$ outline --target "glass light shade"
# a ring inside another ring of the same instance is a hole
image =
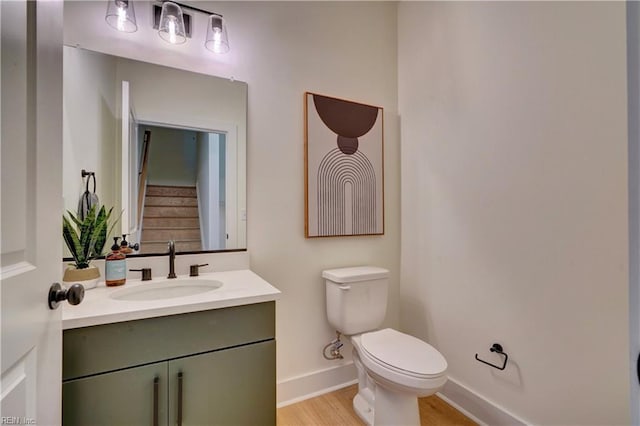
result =
[[[208,21],[207,36],[205,46],[207,49],[215,53],[226,53],[230,50],[228,39],[226,25],[222,17],[218,15],[210,15]]]
[[[132,0],[109,0],[107,11],[105,18],[106,22],[112,27],[118,31],[130,33],[137,31],[137,26],[134,8]]]
[[[167,42],[173,44],[182,44],[186,42],[186,38],[184,20],[182,11],[179,5],[171,2],[163,2],[158,33],[161,38]]]

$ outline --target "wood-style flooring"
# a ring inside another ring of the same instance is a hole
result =
[[[357,384],[342,389],[281,408],[277,410],[277,426],[345,426],[350,425],[359,426],[364,425],[352,408],[352,401],[357,392]],[[419,399],[419,404],[421,425],[438,426],[446,426],[455,425],[469,426],[477,424],[435,395]]]

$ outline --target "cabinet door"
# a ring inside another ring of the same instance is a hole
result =
[[[63,383],[63,425],[88,425],[121,426],[129,425],[134,426],[167,426],[167,362],[162,362],[145,366],[132,368],[85,378],[70,380]]]
[[[276,425],[275,340],[262,342],[175,360],[169,362],[169,421],[172,425],[176,424],[185,426],[204,425],[231,425],[235,426],[248,425]],[[178,421],[181,413],[182,422]]]

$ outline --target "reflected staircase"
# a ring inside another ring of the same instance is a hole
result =
[[[175,241],[176,251],[197,251],[202,249],[196,186],[164,186],[147,184],[144,205],[142,224],[142,232],[139,253],[162,253],[167,251],[167,243],[170,239]]]

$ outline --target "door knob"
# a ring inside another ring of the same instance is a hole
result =
[[[63,288],[59,283],[54,283],[50,288],[48,298],[48,304],[51,310],[57,309],[61,301],[67,300],[69,304],[74,305],[81,303],[84,297],[85,289],[81,284],[77,283],[72,285],[67,289]]]

